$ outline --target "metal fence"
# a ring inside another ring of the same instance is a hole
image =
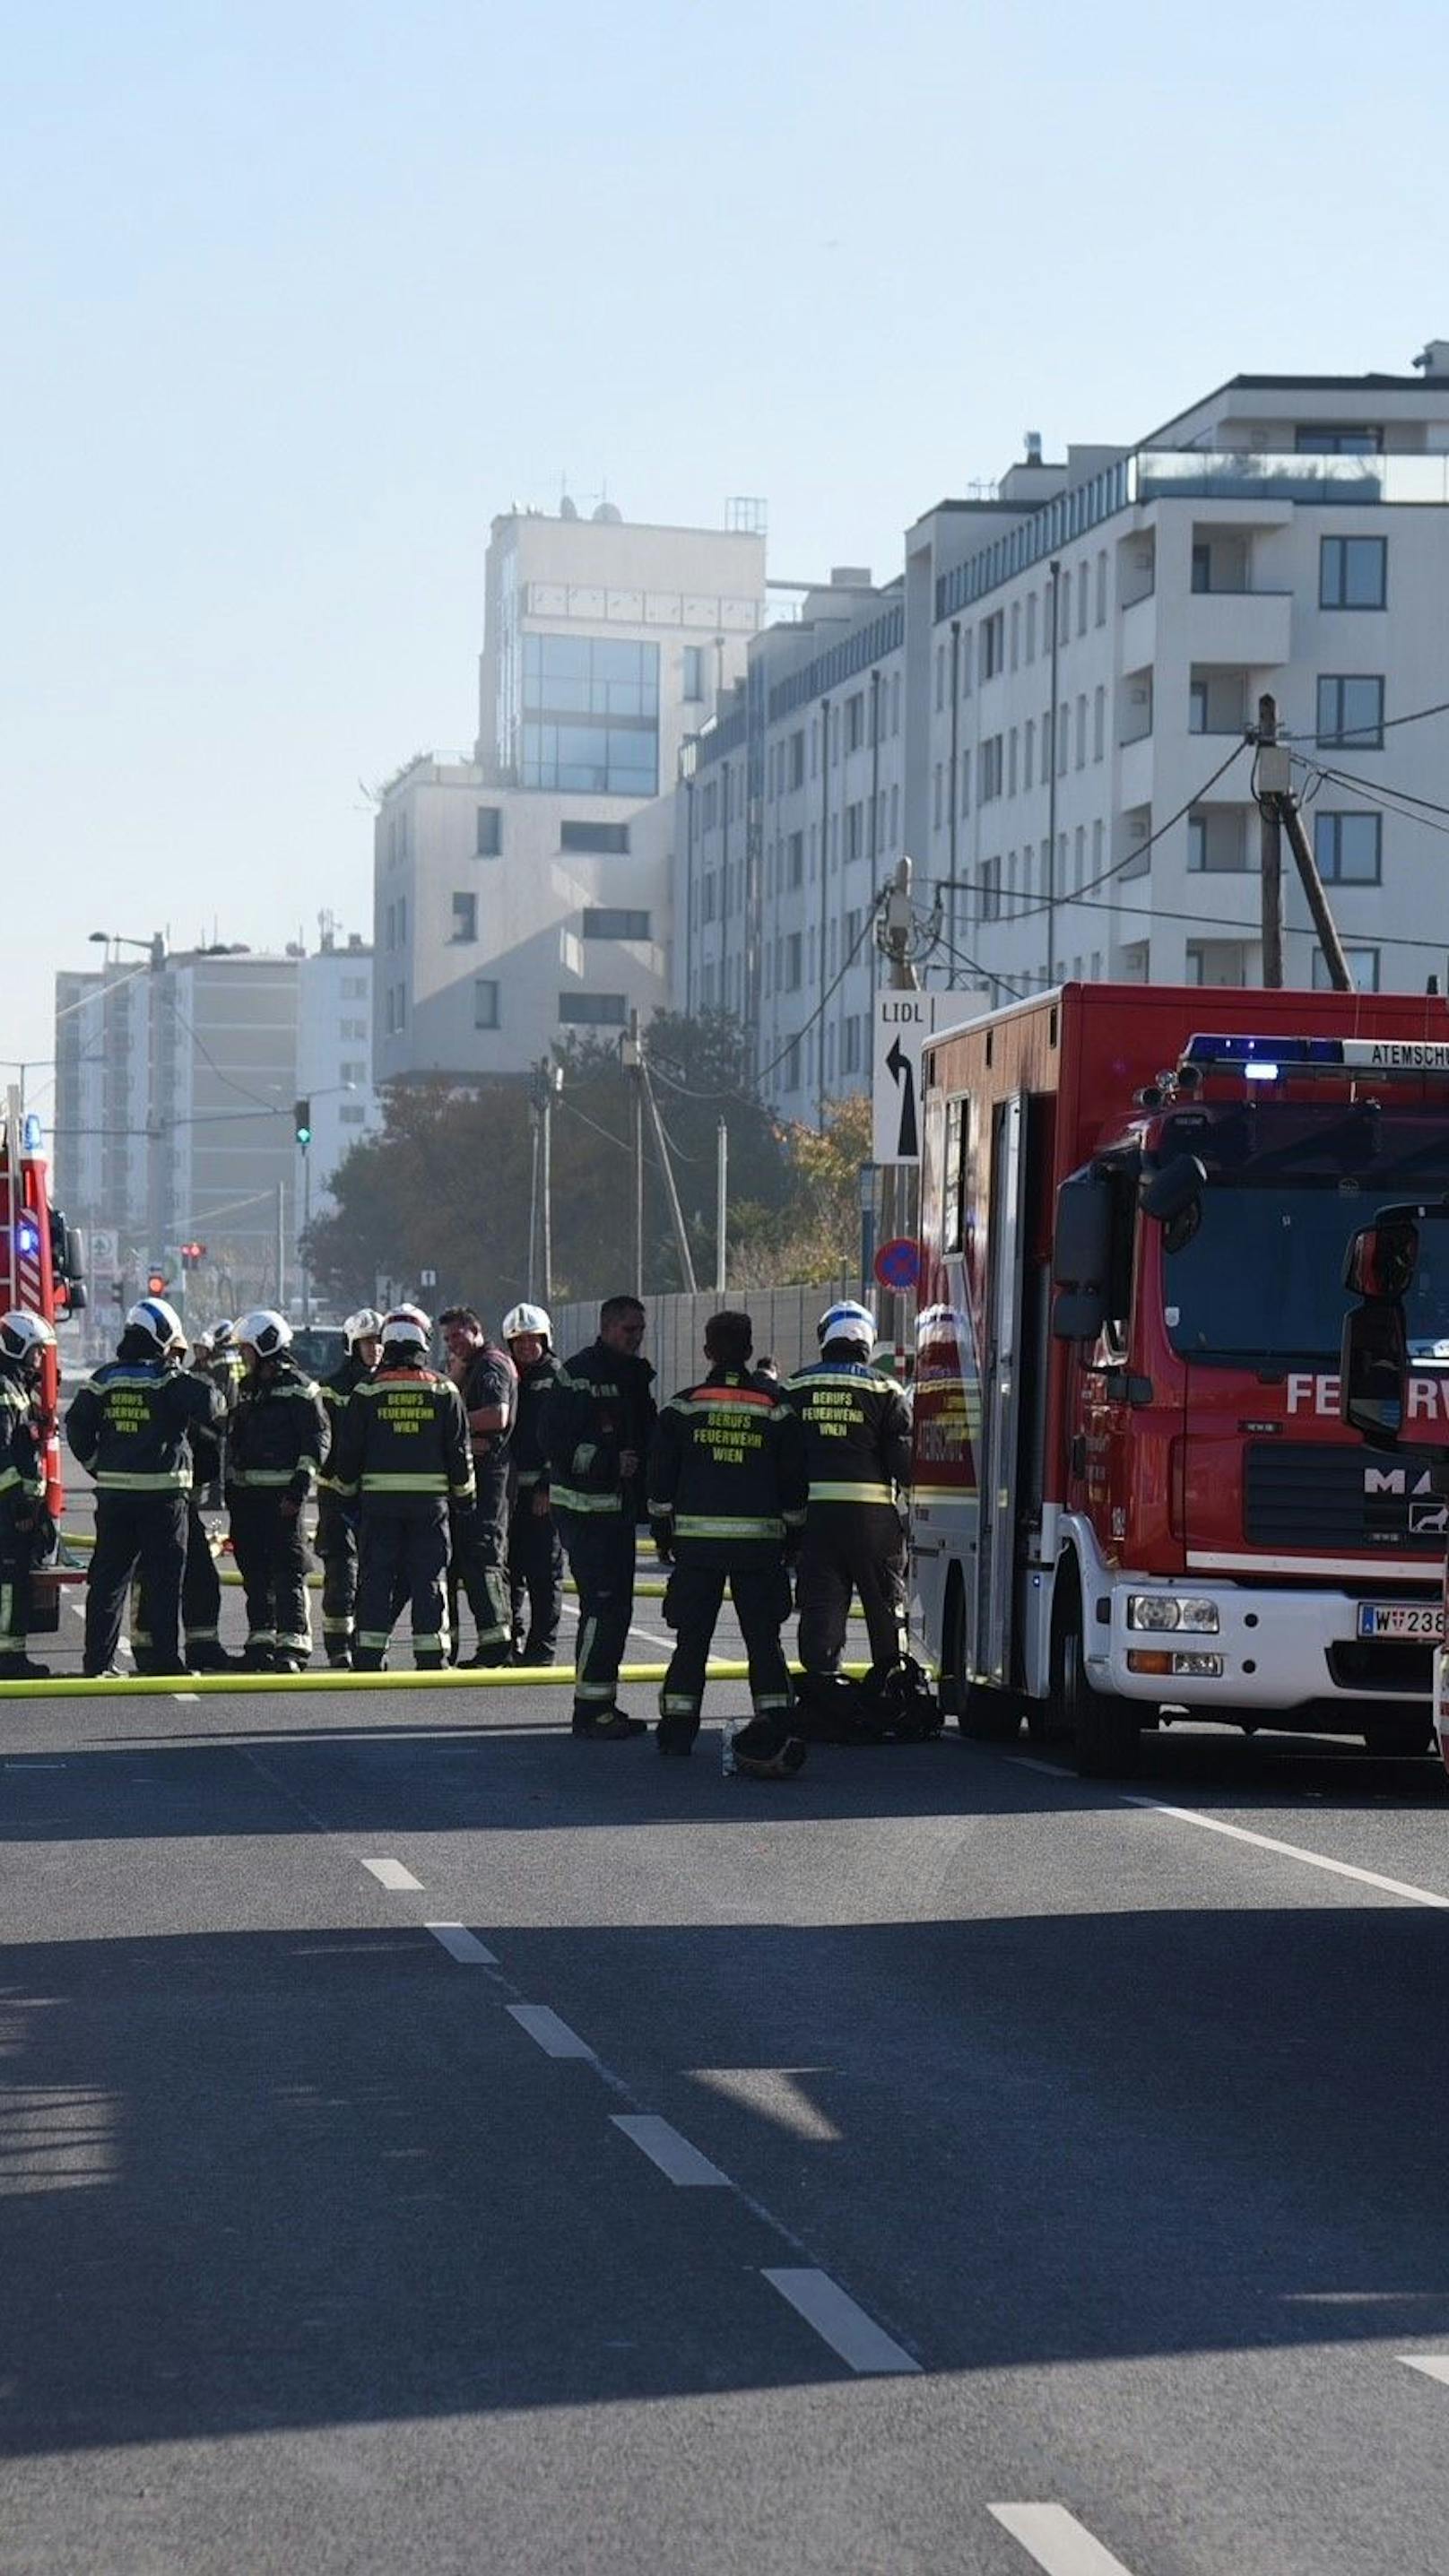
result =
[[[722,1307],[745,1308],[753,1318],[755,1355],[773,1354],[783,1376],[819,1354],[815,1328],[821,1312],[836,1299],[859,1293],[854,1276],[843,1273],[825,1283],[725,1293],[673,1293],[645,1299],[648,1327],[642,1351],[656,1370],[657,1391],[664,1396],[696,1379],[704,1368],[703,1333],[707,1319]],[[565,1358],[594,1341],[598,1327],[598,1303],[581,1301],[553,1307],[554,1347]]]

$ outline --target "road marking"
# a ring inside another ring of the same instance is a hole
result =
[[[662,1634],[631,1622],[627,1633],[638,1636],[655,1645],[668,1648],[672,1652],[676,1641],[671,1633]],[[565,1614],[578,1618],[582,1615],[574,1603],[565,1600],[561,1606]]]
[[[198,1702],[200,1695],[193,1691],[181,1691],[173,1694],[173,1698],[179,1703]]]
[[[1398,2357],[1402,2364],[1441,2384],[1449,2385],[1449,2357],[1438,2355],[1402,2355]]]
[[[419,1891],[422,1883],[396,1859],[384,1858],[363,1858],[362,1865],[385,1889]]]
[[[1123,2563],[1098,2542],[1064,2506],[1052,2503],[992,2504],[987,2509],[1050,2576],[1130,2576]]]
[[[674,2184],[684,2187],[730,2187],[729,2178],[676,2129],[659,2115],[611,2115],[612,2124],[631,2140]]]
[[[496,1958],[475,1935],[459,1922],[429,1922],[424,1927],[458,1963],[497,1966]],[[417,1886],[417,1881],[409,1881],[410,1885]]]
[[[1227,1822],[1216,1817],[1134,1793],[1118,1791],[1124,1802],[1304,1863],[1324,1871],[1431,1908],[1449,1910],[1449,1897],[1396,1879]]]
[[[595,2059],[595,2052],[550,2007],[530,2004],[511,2004],[506,2007],[508,2013],[545,2053],[554,2058]]]
[[[1055,1777],[1074,1778],[1078,1776],[1071,1766],[1047,1761],[1035,1756],[1008,1755],[1004,1758],[1016,1767],[1023,1767]]]
[[[918,2373],[921,2365],[883,2330],[825,2271],[816,2268],[764,2268],[763,2276],[852,2369],[861,2374]]]

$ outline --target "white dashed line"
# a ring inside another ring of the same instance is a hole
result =
[[[201,1695],[193,1691],[184,1691],[172,1694],[175,1701],[179,1703],[198,1702]]]
[[[729,2178],[664,2118],[654,2115],[615,2115],[611,2115],[612,2124],[631,2140],[674,2184],[684,2187],[731,2187]]]
[[[763,2275],[850,2368],[861,2374],[917,2373],[922,2366],[884,2331],[825,2271],[814,2268],[766,2268]]]
[[[1403,2365],[1443,2385],[1449,2385],[1449,2356],[1432,2355],[1403,2355],[1397,2356]]]
[[[506,2011],[547,2055],[556,2058],[594,2060],[595,2052],[550,2007],[530,2004],[508,2004]]]
[[[398,1861],[391,1858],[364,1858],[361,1864],[385,1889],[415,1891],[420,1889],[422,1883]]]
[[[1129,2576],[1129,2571],[1064,2507],[1055,2503],[992,2504],[987,2507],[991,2515],[1010,2533],[1049,2576]]]
[[[429,1922],[424,1927],[458,1963],[497,1966],[496,1958],[475,1935],[459,1922]]]
[[[1431,1908],[1449,1910],[1449,1897],[1321,1854],[1273,1837],[1257,1833],[1206,1814],[1126,1791],[1116,1793],[1128,1804],[1304,1863],[1324,1871]]]

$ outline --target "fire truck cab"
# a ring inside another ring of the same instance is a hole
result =
[[[1361,1736],[1376,1751],[1428,1751],[1447,1504],[1412,1460],[1372,1456],[1339,1419],[1344,1247],[1384,1204],[1449,1191],[1449,1005],[1421,997],[1071,985],[930,1041],[923,1060],[922,1268],[918,1300],[910,1618],[967,1733],[1070,1733],[1084,1773],[1129,1771],[1144,1727],[1192,1718]],[[1449,1271],[1421,1266],[1408,1327],[1413,1349],[1449,1348]]]
[[[9,1092],[0,1133],[0,1313],[18,1309],[38,1315],[57,1326],[85,1309],[82,1238],[50,1202],[41,1121],[21,1108],[18,1093]],[[48,1547],[35,1576],[31,1624],[34,1633],[53,1633],[59,1627],[60,1591],[67,1572],[58,1563],[58,1535],[64,1496],[59,1438],[59,1359],[53,1350],[45,1355],[39,1393],[39,1411],[46,1428]]]

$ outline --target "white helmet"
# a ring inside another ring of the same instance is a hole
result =
[[[292,1327],[285,1317],[276,1310],[256,1309],[238,1320],[235,1328],[236,1342],[244,1348],[252,1348],[260,1358],[270,1358],[285,1350],[293,1339]]]
[[[411,1348],[425,1349],[427,1336],[430,1326],[417,1308],[401,1308],[389,1314],[383,1323],[380,1336],[383,1351]]]
[[[145,1298],[131,1308],[125,1318],[126,1329],[143,1333],[155,1343],[158,1350],[164,1354],[187,1348],[187,1339],[180,1318],[173,1307],[162,1298]]]
[[[364,1308],[356,1311],[345,1320],[343,1329],[349,1348],[363,1339],[380,1337],[384,1318],[372,1308]]]
[[[212,1327],[210,1337],[214,1353],[235,1348],[237,1339],[235,1322],[228,1318],[222,1318]]]
[[[27,1311],[13,1310],[0,1317],[0,1351],[6,1358],[22,1362],[37,1357],[47,1349],[56,1347],[56,1335],[50,1324],[42,1317]]]
[[[382,1336],[386,1340],[388,1326],[398,1322],[405,1322],[413,1329],[407,1337],[427,1343],[431,1336],[433,1328],[431,1318],[418,1305],[405,1303],[389,1310],[382,1323]]]
[[[876,1321],[871,1311],[860,1303],[847,1300],[832,1306],[820,1317],[817,1329],[818,1338],[822,1347],[833,1341],[849,1341],[859,1344],[866,1355],[870,1354],[876,1339]]]
[[[537,1336],[547,1343],[552,1342],[552,1324],[548,1312],[540,1306],[525,1302],[517,1305],[504,1317],[501,1328],[504,1340],[508,1342],[525,1335]]]

